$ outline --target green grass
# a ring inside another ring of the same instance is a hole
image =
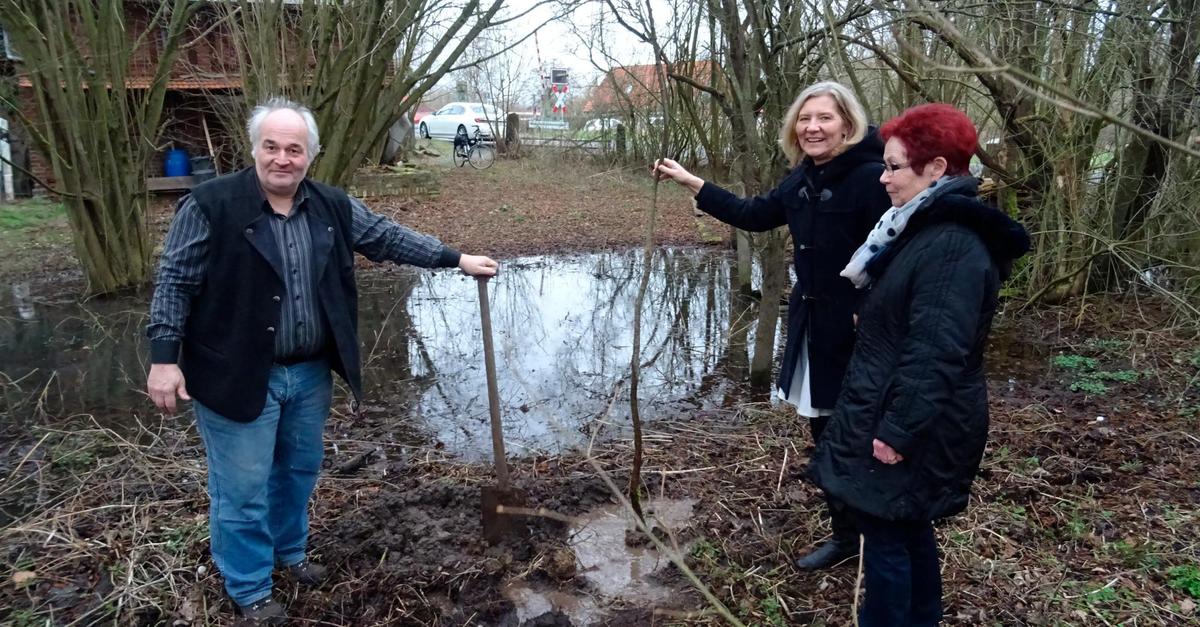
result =
[[[1055,368],[1074,373],[1073,381],[1069,385],[1069,390],[1099,396],[1110,393],[1110,386],[1105,383],[1135,383],[1144,377],[1152,375],[1152,372],[1143,373],[1135,370],[1120,370],[1114,371],[1098,370],[1099,362],[1096,358],[1073,354],[1060,354],[1053,358],[1052,363]],[[1117,340],[1096,343],[1096,347],[1104,347],[1103,350],[1110,352],[1118,350],[1121,345]]]
[[[1172,568],[1168,571],[1170,587],[1185,592],[1194,598],[1200,599],[1200,569],[1195,565],[1183,565]]]
[[[1083,378],[1070,384],[1069,388],[1071,391],[1082,392],[1087,394],[1099,396],[1106,395],[1109,391],[1109,387],[1097,379]]]
[[[1115,355],[1120,355],[1129,350],[1132,345],[1131,341],[1109,338],[1090,338],[1084,343],[1087,348],[1104,353]]]
[[[0,280],[23,280],[39,275],[78,268],[78,262],[72,246],[72,234],[65,207],[61,202],[44,198],[30,198],[11,203],[0,203],[0,257],[6,261],[0,267]]]
[[[0,204],[0,232],[22,231],[42,227],[53,223],[65,217],[65,209],[61,203],[39,198],[33,198],[9,204]]]
[[[1053,362],[1056,367],[1068,370],[1077,371],[1088,371],[1093,370],[1097,367],[1098,363],[1095,358],[1072,354],[1055,356]]]
[[[1117,371],[1097,371],[1091,376],[1099,380],[1127,383],[1132,383],[1136,382],[1142,377],[1142,373],[1134,370],[1121,370]]]

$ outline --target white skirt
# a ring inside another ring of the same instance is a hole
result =
[[[785,393],[782,388],[778,389],[779,398],[795,406],[799,415],[806,417],[828,416],[833,414],[833,408],[817,408],[812,405],[812,387],[810,378],[807,333],[800,339],[800,352],[793,370],[790,388],[790,393]]]

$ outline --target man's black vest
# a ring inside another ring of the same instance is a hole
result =
[[[200,184],[191,193],[211,226],[206,277],[195,295],[186,321],[180,363],[190,395],[222,416],[245,423],[256,419],[266,404],[269,372],[274,359],[275,333],[280,331],[282,299],[287,297],[279,248],[273,234],[255,171],[253,167]],[[305,210],[312,240],[318,300],[328,326],[330,344],[326,352],[333,369],[348,383],[356,399],[361,395],[360,357],[357,334],[357,301],[351,228],[352,212],[348,196],[341,190],[305,179],[301,184],[307,193]]]

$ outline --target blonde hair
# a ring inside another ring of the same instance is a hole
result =
[[[784,118],[779,137],[780,146],[788,158],[790,167],[796,167],[805,156],[801,149],[795,129],[796,121],[805,102],[813,97],[828,96],[835,102],[839,113],[849,127],[842,145],[836,149],[836,154],[840,154],[846,149],[862,140],[865,136],[868,128],[866,112],[856,96],[850,89],[839,83],[831,81],[822,81],[809,86],[800,93],[790,107]]]

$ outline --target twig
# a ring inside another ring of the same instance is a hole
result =
[[[634,515],[634,522],[637,528],[673,563],[705,598],[716,611],[732,625],[736,627],[745,627],[715,595],[704,585],[679,554],[666,545],[650,531],[642,517],[638,513],[622,491],[618,488],[611,478],[599,465],[595,460],[588,460],[596,473],[610,490],[619,500],[624,508]]]
[[[859,606],[860,592],[864,576],[864,561],[865,535],[860,533],[859,538],[860,542],[857,569],[853,593],[852,616],[852,625],[856,626],[859,625],[859,617],[858,610]]]
[[[776,487],[776,493],[780,492],[784,475],[788,464],[789,449],[785,447],[784,450],[784,457],[780,469]]]

